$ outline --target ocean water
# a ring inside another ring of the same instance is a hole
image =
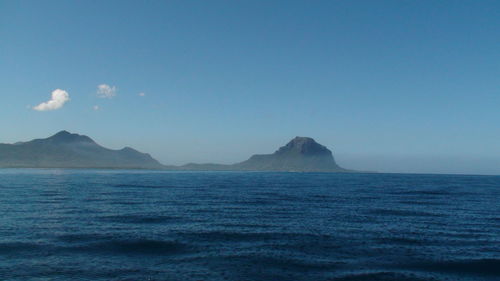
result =
[[[500,280],[500,176],[375,174],[335,174],[210,172],[162,172],[138,171],[5,169],[0,171],[0,280],[315,280]]]

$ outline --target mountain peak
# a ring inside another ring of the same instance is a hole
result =
[[[304,155],[318,155],[325,154],[330,155],[332,154],[330,150],[324,146],[316,142],[313,138],[307,137],[303,137],[297,136],[289,142],[284,146],[279,149],[276,153],[277,154],[294,153]]]
[[[287,145],[296,146],[302,146],[315,145],[319,145],[313,138],[307,137],[303,137],[297,136],[291,140]]]
[[[86,136],[77,134],[73,134],[65,130],[63,130],[48,138],[48,140],[54,141],[55,142],[66,143],[83,142],[90,143],[94,143],[94,141],[90,138]]]
[[[258,154],[254,155],[247,160],[234,165],[239,169],[244,170],[279,171],[319,172],[344,172],[346,170],[338,166],[335,161],[332,152],[324,146],[318,143],[313,139],[309,137],[298,137],[294,138],[285,145],[281,147],[273,154]]]
[[[55,137],[59,137],[71,135],[71,133],[65,130],[63,130],[59,132],[52,136]]]

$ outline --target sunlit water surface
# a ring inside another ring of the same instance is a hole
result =
[[[0,171],[0,280],[288,280],[500,280],[500,177],[490,176],[376,174],[305,174],[301,173],[169,172],[84,170],[22,170],[9,169]]]

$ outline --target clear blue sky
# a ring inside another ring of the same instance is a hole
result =
[[[500,173],[500,1],[188,1],[0,1],[0,90],[2,106],[0,112],[0,142],[11,142],[49,136],[63,129],[91,136],[102,145],[112,148],[130,146],[151,154],[163,163],[210,162],[230,163],[243,160],[255,153],[270,153],[295,136],[309,136],[332,149],[338,162],[346,168],[401,172]],[[55,89],[65,90],[71,99],[54,111],[37,111],[32,108],[48,100]],[[111,98],[99,98],[97,86],[104,84],[116,87]]]

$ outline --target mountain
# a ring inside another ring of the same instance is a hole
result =
[[[120,150],[113,150],[102,147],[87,136],[62,131],[46,139],[37,139],[26,142],[18,142],[14,144],[0,144],[0,167],[19,167],[42,168],[114,168],[123,169],[127,168],[150,169],[160,169],[164,167],[149,155],[127,147]]]
[[[192,163],[179,167],[179,169],[186,170],[218,170],[247,171],[279,171],[302,172],[353,172],[345,169],[338,166],[335,161],[332,153],[329,149],[322,145],[317,143],[314,139],[307,137],[296,137],[272,154],[268,154],[254,155],[247,160],[233,165],[209,164],[196,164]]]
[[[37,139],[26,142],[19,142],[12,144],[0,144],[0,168],[98,168],[121,169],[152,169],[198,171],[202,170],[209,171],[279,171],[302,172],[352,172],[338,166],[335,161],[332,152],[324,146],[317,143],[314,139],[307,137],[296,137],[272,154],[266,154],[254,155],[245,161],[231,165],[215,164],[198,164],[192,163],[181,166],[166,166],[161,164],[149,155],[127,147],[120,150],[113,150],[102,147],[87,136],[62,131],[52,136],[44,139]]]
[[[307,137],[296,137],[272,154],[268,154],[254,155],[245,161],[234,165],[238,170],[248,170],[285,171],[312,172],[345,172],[348,171],[338,166],[335,161],[332,152],[324,146],[317,143],[314,139]]]

